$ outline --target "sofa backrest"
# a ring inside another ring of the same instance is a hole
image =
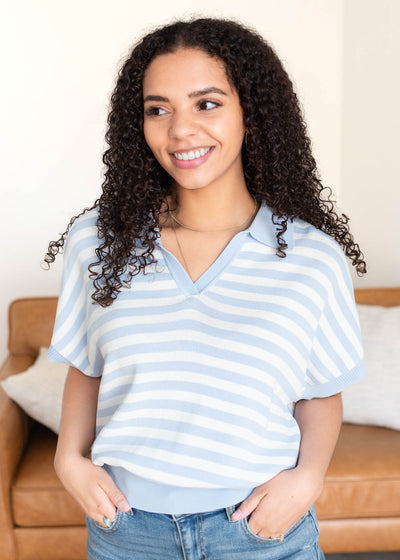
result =
[[[57,302],[57,297],[31,298],[19,299],[12,302],[9,309],[9,334],[8,347],[11,354],[15,356],[31,356],[35,358],[38,355],[40,347],[48,347],[50,343],[55,317]]]
[[[355,290],[355,299],[358,304],[369,305],[375,305],[385,307],[389,307],[400,306],[400,287],[383,287],[381,288],[364,288]]]

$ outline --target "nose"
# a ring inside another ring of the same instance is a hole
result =
[[[198,130],[198,124],[196,120],[196,116],[190,112],[184,111],[176,111],[173,116],[170,122],[169,135],[172,138],[184,138],[184,137],[196,134]]]

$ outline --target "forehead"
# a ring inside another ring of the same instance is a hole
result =
[[[198,49],[181,48],[172,53],[168,53],[157,56],[150,64],[146,70],[143,81],[143,94],[156,93],[156,90],[166,90],[179,91],[185,94],[190,91],[197,90],[212,86],[219,87],[233,93],[233,90],[228,80],[223,61],[216,57],[212,57]]]

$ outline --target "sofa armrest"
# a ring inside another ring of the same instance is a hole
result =
[[[13,534],[13,522],[10,498],[11,494],[10,490],[13,477],[28,439],[31,422],[25,412],[15,403],[10,399],[0,385],[0,506],[0,557],[12,559],[16,555]],[[10,355],[0,369],[0,380],[25,370],[32,364],[33,358],[29,356],[15,357]]]
[[[24,411],[11,399],[7,395],[4,390],[0,387],[0,454],[2,459],[0,465],[1,481],[5,480],[9,483],[26,444],[30,429],[30,420]],[[3,364],[0,370],[0,381],[12,375],[26,370],[34,361],[30,356],[16,357],[10,355]]]

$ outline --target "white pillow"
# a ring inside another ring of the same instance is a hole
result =
[[[47,349],[41,347],[39,355],[34,364],[24,372],[10,376],[0,383],[9,397],[15,401],[28,415],[49,428],[57,434],[60,426],[62,399],[64,386],[69,366],[64,364],[50,362],[46,357]]]
[[[343,422],[381,426],[400,430],[400,306],[388,308],[377,306],[357,305],[365,353],[366,376],[362,380],[347,388],[343,392]]]

